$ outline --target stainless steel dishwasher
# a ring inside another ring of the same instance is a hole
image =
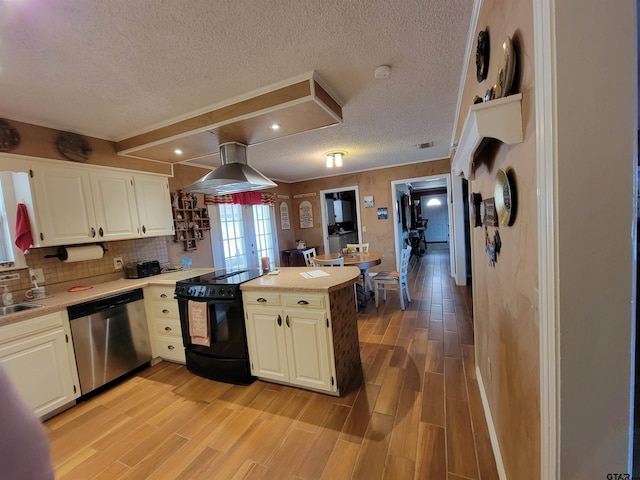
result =
[[[150,362],[151,358],[151,348],[144,306],[142,288],[76,305],[68,307],[69,318],[79,377],[81,394],[86,395],[96,389]]]

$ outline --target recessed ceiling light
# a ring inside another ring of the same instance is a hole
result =
[[[271,125],[270,128],[275,131],[279,130],[281,127],[281,125],[276,123],[275,123]]]
[[[183,153],[184,152],[180,149],[175,149],[174,152],[176,155],[182,155]]]

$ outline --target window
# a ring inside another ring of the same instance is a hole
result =
[[[215,265],[234,270],[260,266],[262,257],[269,257],[270,268],[274,268],[276,258],[275,254],[278,250],[273,211],[273,207],[262,205],[217,204],[209,206],[209,213],[214,225],[218,224],[219,228],[212,230],[212,246]]]

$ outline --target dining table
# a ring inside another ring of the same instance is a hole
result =
[[[359,252],[348,254],[335,253],[321,254],[316,255],[316,258],[320,260],[331,260],[343,257],[345,266],[356,266],[360,269],[364,287],[373,290],[370,279],[368,275],[368,269],[376,265],[382,264],[383,252],[371,252]]]

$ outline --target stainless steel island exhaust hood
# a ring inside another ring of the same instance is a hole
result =
[[[200,193],[218,195],[258,190],[276,187],[277,185],[262,174],[249,166],[246,157],[246,145],[236,142],[230,142],[219,145],[222,165],[182,190],[188,193]]]

